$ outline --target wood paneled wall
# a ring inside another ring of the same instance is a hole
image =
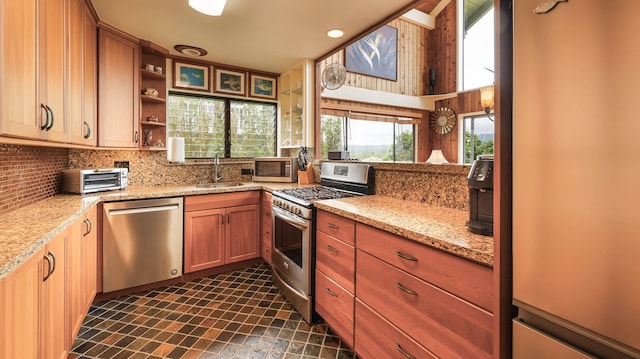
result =
[[[431,68],[436,70],[436,89],[435,94],[443,94],[456,92],[457,86],[457,13],[457,1],[451,1],[435,19],[435,29],[426,33],[426,67],[424,70],[428,77],[428,72]],[[424,93],[428,95],[428,83],[427,81]]]
[[[416,96],[424,94],[423,89],[423,78],[425,58],[425,33],[429,30],[401,19],[396,19],[387,24],[398,29],[398,54],[397,58],[398,70],[398,80],[394,81],[348,72],[345,85],[355,87],[392,93]],[[326,65],[337,62],[344,65],[344,49],[337,52],[321,61],[320,66],[322,71]]]

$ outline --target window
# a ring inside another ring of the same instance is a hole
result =
[[[494,21],[494,13],[493,0],[458,0],[459,4],[458,9],[462,9],[459,14],[458,19],[459,34],[458,38],[463,39],[459,43],[459,47],[458,90],[462,91],[490,85],[494,83]]]
[[[481,115],[469,116],[461,118],[459,127],[461,132],[459,138],[465,138],[460,142],[462,147],[459,152],[461,157],[460,161],[464,164],[470,164],[476,159],[478,155],[494,154],[494,124],[493,119],[484,114]]]
[[[170,93],[167,102],[168,114],[167,137],[185,137],[185,158],[212,158],[217,151],[221,155],[234,158],[249,157],[276,156],[276,105],[272,103],[265,103],[174,93]]]
[[[321,115],[321,123],[322,159],[328,158],[328,151],[336,151],[349,150],[350,158],[366,161],[401,162],[413,162],[415,150],[414,127],[414,123],[389,122],[374,120],[354,119],[341,116]]]

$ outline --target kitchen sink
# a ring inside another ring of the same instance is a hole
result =
[[[244,183],[226,183],[223,182],[219,183],[200,183],[195,185],[196,188],[219,188],[234,187],[238,187],[244,185]]]

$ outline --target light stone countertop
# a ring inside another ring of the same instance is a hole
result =
[[[57,195],[0,216],[0,280],[6,276],[79,218],[95,205],[101,202],[235,192],[253,190],[265,190],[269,192],[283,189],[318,186],[317,184],[301,185],[294,183],[262,183],[248,182],[236,187],[200,188],[190,185],[150,186],[129,186],[126,190],[103,192],[87,195]],[[493,238],[469,233],[464,224],[468,216],[467,212],[376,195],[334,200],[315,201],[317,207],[372,226],[491,267],[493,263]]]
[[[152,187],[129,186],[125,190],[102,192],[86,195],[73,195],[65,194],[57,195],[0,216],[0,280],[6,276],[35,253],[43,248],[57,235],[63,231],[95,205],[101,202],[195,195],[215,193],[223,193],[254,190],[265,190],[271,192],[275,190],[302,187],[318,186],[317,184],[309,185],[299,185],[295,183],[266,183],[248,182],[236,187],[197,188],[193,185],[150,186]]]
[[[426,245],[433,247],[489,267],[493,267],[494,247],[493,237],[476,234],[469,232],[465,224],[469,217],[469,212],[436,206],[378,195],[371,195],[339,199],[325,200],[313,202],[317,208],[342,216]]]

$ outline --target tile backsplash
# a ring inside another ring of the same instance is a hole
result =
[[[165,151],[107,150],[98,150],[70,149],[0,144],[0,214],[17,209],[59,193],[61,189],[61,170],[69,168],[114,168],[116,162],[125,161],[129,163],[130,170],[129,181],[130,185],[151,186],[193,184],[212,181],[213,164],[209,161],[178,165],[167,163]],[[374,163],[370,163],[375,169],[375,193],[396,198],[467,211],[469,207],[469,196],[466,176],[471,166],[392,163]],[[241,170],[253,168],[252,160],[222,160],[220,167],[224,182],[251,182],[251,175],[242,175]],[[319,181],[319,168],[315,168],[316,180]]]
[[[69,150],[64,148],[39,147],[4,144],[0,144],[0,214],[8,212],[23,207],[59,193],[61,189],[61,171],[68,168],[69,156]]]

